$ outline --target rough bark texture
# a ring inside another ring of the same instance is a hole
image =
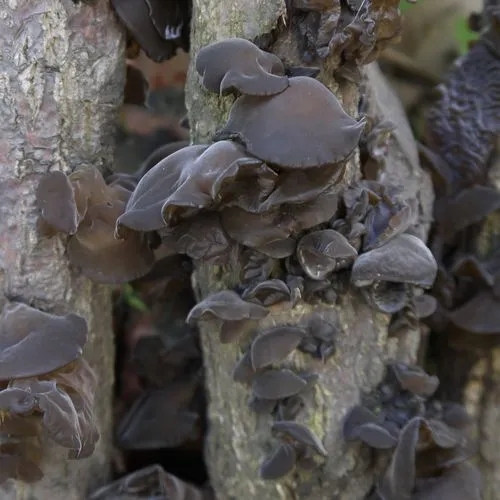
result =
[[[414,361],[419,340],[419,332],[411,332],[403,339],[387,339],[388,316],[372,312],[358,294],[349,292],[341,298],[340,307],[316,306],[300,303],[292,310],[276,305],[257,328],[296,321],[315,310],[328,319],[337,315],[343,332],[338,342],[337,355],[326,364],[317,363],[299,353],[294,353],[288,363],[295,368],[306,368],[321,374],[312,403],[300,419],[312,428],[323,441],[329,453],[329,458],[321,469],[301,474],[299,481],[265,482],[258,479],[258,469],[264,454],[270,451],[272,443],[270,433],[271,417],[256,416],[247,409],[248,389],[231,381],[231,372],[241,352],[239,347],[221,345],[215,332],[204,326],[201,331],[209,398],[210,431],[207,442],[206,456],[213,486],[218,499],[254,499],[265,500],[303,498],[361,500],[373,482],[375,470],[369,463],[369,456],[359,446],[345,445],[340,434],[341,421],[348,409],[358,402],[361,391],[368,391],[378,383],[383,373],[384,362],[391,357],[409,362]],[[201,46],[215,40],[235,36],[251,39],[278,27],[278,37],[272,50],[288,62],[299,63],[292,35],[284,26],[283,18],[284,4],[278,0],[254,1],[251,10],[246,0],[195,0],[192,30],[192,61]],[[392,139],[386,177],[392,182],[404,182],[409,197],[420,191],[422,229],[425,233],[429,225],[432,203],[432,192],[429,180],[420,168],[414,140],[400,105],[374,64],[365,71],[372,114],[395,121],[399,128]],[[233,99],[219,99],[201,89],[197,75],[191,66],[188,85],[188,108],[194,143],[207,141],[224,120]],[[198,299],[215,290],[234,285],[238,281],[239,267],[237,257],[233,256],[231,263],[224,267],[200,267],[192,277]],[[329,76],[327,60],[319,77],[342,100],[347,111],[356,116],[359,98],[358,89],[351,85],[341,89]],[[359,164],[357,158],[349,164],[343,185],[359,176]]]
[[[83,165],[103,166],[111,164],[113,152],[114,125],[124,83],[124,38],[106,0],[76,5],[69,0],[11,0],[0,3],[0,273],[1,306],[7,300],[19,300],[47,311],[62,313],[70,311],[80,314],[87,320],[90,333],[84,355],[98,375],[99,383],[95,406],[101,437],[93,457],[79,461],[67,461],[65,450],[44,442],[44,480],[33,486],[14,484],[0,492],[1,499],[64,500],[84,499],[88,491],[108,480],[110,468],[111,434],[111,409],[113,374],[113,339],[111,327],[110,289],[94,285],[68,266],[63,238],[44,239],[39,236],[36,229],[35,189],[41,176],[50,169],[68,171]]]

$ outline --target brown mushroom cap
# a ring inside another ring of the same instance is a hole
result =
[[[262,162],[255,158],[249,157],[242,147],[230,141],[221,141],[211,145],[195,145],[184,148],[170,155],[155,166],[142,177],[127,204],[124,214],[118,218],[117,224],[139,231],[153,231],[176,222],[181,218],[186,218],[203,208],[207,208],[218,203],[220,190],[236,176],[241,168],[259,167]]]
[[[285,240],[291,233],[293,229],[294,221],[292,217],[279,211],[268,212],[261,214],[256,214],[247,212],[237,207],[224,208],[221,213],[221,220],[223,228],[231,238],[240,243],[251,248],[259,248],[280,240]]]
[[[305,273],[311,278],[317,280],[321,280],[325,278],[328,273],[342,269],[349,266],[353,262],[357,256],[357,251],[347,240],[343,235],[331,229],[312,232],[302,237],[297,246],[297,257]]]
[[[169,255],[178,254],[185,254],[194,260],[201,260],[205,261],[223,256],[228,250],[231,244],[228,237],[224,231],[221,224],[219,214],[216,212],[199,213],[196,217],[182,221],[174,227],[167,227],[158,231],[162,241],[164,249]]]
[[[80,225],[76,234],[69,240],[67,249],[69,258],[72,265],[80,269],[84,275],[96,282],[110,284],[127,282],[145,275],[152,267],[155,260],[147,236],[141,233],[133,231],[122,231],[120,238],[115,235],[115,227],[118,216],[122,214],[125,206],[123,202],[116,201],[100,205],[89,206],[84,220]]]
[[[258,304],[242,300],[238,294],[231,290],[224,290],[214,293],[208,296],[191,309],[186,319],[187,324],[192,324],[208,315],[226,321],[255,320],[264,318],[269,312],[266,308]]]
[[[416,395],[428,398],[434,394],[439,384],[439,379],[434,375],[428,375],[422,368],[401,363],[392,363],[389,366],[397,379],[401,389],[409,391]]]
[[[168,143],[161,146],[156,149],[145,159],[137,170],[134,174],[135,179],[138,181],[152,168],[161,161],[175,152],[179,150],[189,146],[189,141],[185,140],[181,140]]]
[[[365,122],[353,119],[344,110],[341,104],[332,92],[317,80],[307,77],[289,78],[290,86],[281,93],[270,97],[242,96],[237,99],[231,109],[227,123],[216,135],[216,139],[235,138],[243,143],[248,152],[267,162],[290,168],[310,168],[340,162],[346,159],[357,145]]]
[[[414,417],[405,426],[401,432],[398,444],[392,456],[391,462],[387,470],[379,488],[379,494],[384,498],[409,498],[414,485],[416,472],[415,459],[416,449],[419,437],[422,420],[420,417]]]
[[[449,313],[448,317],[451,322],[460,328],[474,334],[482,334],[484,335],[500,333],[500,300],[497,300],[490,291],[486,290],[479,293],[460,307]]]
[[[274,435],[284,435],[303,445],[307,446],[322,456],[327,457],[328,453],[320,439],[306,426],[298,422],[290,421],[277,421],[273,423],[271,430]]]
[[[84,319],[74,314],[58,316],[43,312],[21,303],[10,303],[5,306],[0,319],[0,380],[4,380],[41,375],[57,369],[71,362],[80,356],[87,337],[87,325]]]
[[[296,460],[296,451],[292,445],[285,443],[280,443],[277,449],[265,458],[260,468],[260,478],[267,480],[275,480],[285,476],[295,468]]]
[[[281,280],[277,279],[270,279],[248,286],[242,293],[242,299],[259,303],[267,307],[268,306],[284,301],[291,301],[291,291],[287,284]]]
[[[170,40],[166,40],[160,35],[151,18],[150,11],[146,0],[137,1],[135,0],[111,0],[112,5],[120,19],[129,30],[150,59],[156,62],[161,62],[172,57],[175,53],[176,46]]]
[[[204,86],[210,91],[224,95],[236,91],[244,94],[258,96],[267,96],[277,94],[285,90],[288,86],[288,79],[284,74],[284,68],[280,59],[273,54],[264,52],[251,42],[241,38],[232,38],[212,43],[201,48],[197,55],[195,65],[197,73],[202,77]]]
[[[270,328],[260,333],[253,341],[251,347],[251,357],[252,365],[255,371],[283,360],[297,347],[306,334],[306,332],[302,327],[283,325]]]
[[[252,391],[254,395],[261,399],[280,399],[289,397],[304,391],[307,387],[307,382],[301,377],[289,369],[271,369],[258,374],[253,378]]]
[[[90,495],[88,500],[107,500],[111,498],[117,499],[148,498],[164,498],[174,500],[202,500],[207,497],[197,488],[164,471],[160,465],[151,465],[132,473],[101,488]]]
[[[364,286],[375,281],[385,281],[397,283],[405,283],[417,285],[426,288],[431,288],[437,273],[437,264],[431,252],[423,242],[415,236],[408,234],[402,234],[395,237],[383,245],[367,252],[357,258],[352,268],[351,279],[355,286]]]
[[[47,224],[56,230],[71,235],[75,233],[81,220],[81,215],[78,211],[75,196],[74,188],[66,175],[62,172],[58,171],[50,172],[43,176],[37,188],[36,195],[36,202],[42,218]]]

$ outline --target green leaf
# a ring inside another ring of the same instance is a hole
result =
[[[459,50],[461,55],[467,53],[468,49],[469,42],[478,39],[478,34],[470,30],[468,25],[468,21],[466,17],[461,17],[457,19],[455,26],[455,36],[459,44]]]
[[[124,299],[130,307],[135,309],[141,312],[148,312],[149,310],[148,306],[142,300],[134,289],[130,284],[125,284],[122,288],[122,295]]]
[[[413,6],[416,4],[412,3],[407,2],[409,1],[402,0],[401,0],[400,4],[400,8],[401,12],[405,12]]]

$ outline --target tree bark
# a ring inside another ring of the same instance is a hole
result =
[[[55,499],[74,500],[86,498],[87,493],[107,480],[110,472],[114,341],[111,326],[111,305],[109,288],[94,285],[71,268],[65,255],[65,239],[58,236],[50,239],[42,238],[36,231],[37,211],[35,205],[35,191],[40,177],[50,169],[68,172],[79,166],[110,166],[114,151],[114,130],[118,107],[121,103],[125,71],[124,38],[106,0],[76,5],[69,0],[15,0],[0,3],[0,220],[0,274],[1,306],[8,300],[19,300],[46,311],[58,313],[75,312],[88,321],[89,338],[83,354],[98,375],[99,384],[95,402],[95,412],[101,436],[93,456],[85,460],[67,461],[65,450],[45,441],[42,467],[46,477],[32,486],[18,484],[8,486],[0,495],[4,499]]]
[[[384,364],[389,358],[409,362],[415,361],[421,332],[413,331],[398,339],[387,337],[388,316],[376,313],[367,306],[359,294],[351,290],[341,297],[339,306],[312,306],[300,301],[292,310],[279,305],[272,307],[269,315],[259,323],[258,330],[270,326],[299,321],[313,311],[334,322],[337,317],[343,331],[338,341],[336,355],[326,364],[315,362],[295,350],[287,364],[295,368],[311,370],[321,375],[314,394],[314,402],[299,418],[323,440],[330,455],[322,468],[302,473],[296,483],[294,478],[278,482],[258,480],[259,463],[271,448],[271,417],[254,415],[246,406],[250,393],[247,388],[232,381],[231,372],[242,351],[239,346],[220,344],[217,334],[205,325],[201,325],[201,339],[205,363],[209,405],[209,433],[206,445],[206,458],[213,487],[218,499],[253,499],[266,500],[298,498],[361,500],[373,484],[377,471],[359,446],[346,445],[341,436],[341,422],[347,411],[358,402],[362,391],[369,391],[379,382],[384,372]],[[194,143],[207,142],[215,130],[224,123],[233,98],[219,98],[203,90],[193,66],[197,51],[209,42],[234,36],[252,39],[274,30],[277,37],[271,50],[288,63],[301,64],[293,36],[283,23],[284,5],[281,0],[262,0],[254,2],[250,10],[247,0],[194,0],[192,31],[192,63],[188,77],[187,104]],[[379,119],[391,119],[398,127],[391,140],[386,169],[388,181],[395,184],[403,183],[407,197],[418,195],[420,206],[422,235],[426,235],[431,218],[433,198],[430,180],[420,167],[415,142],[400,104],[376,66],[365,67],[365,81],[371,115]],[[199,300],[211,292],[234,286],[238,281],[240,263],[234,255],[230,263],[222,267],[198,266],[193,277],[193,284]],[[352,116],[357,116],[359,89],[352,83],[341,87],[333,80],[327,59],[318,78],[334,92]],[[360,177],[359,160],[356,154],[348,165],[344,179],[338,190]]]

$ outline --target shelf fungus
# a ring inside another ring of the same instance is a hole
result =
[[[175,500],[207,500],[206,494],[194,486],[183,481],[177,477],[164,471],[160,465],[155,464],[136,471],[97,490],[89,496],[89,500],[107,500],[110,498],[127,498],[131,499],[136,498],[151,498]]]
[[[292,472],[298,467],[309,462],[314,455],[318,455],[322,457],[327,457],[328,453],[320,439],[305,425],[294,421],[275,421],[272,426],[272,433],[279,441],[279,445],[269,456],[265,458],[260,468],[260,478],[268,480],[278,480]]]
[[[302,377],[291,370],[282,368],[284,369],[269,369],[259,373],[254,377],[252,385],[252,392],[258,399],[273,400],[277,400],[287,398],[298,394],[307,388],[307,381]]]
[[[437,264],[431,252],[418,237],[408,234],[401,234],[381,246],[360,255],[355,262],[352,269],[351,281],[355,286],[360,288],[371,306],[382,312],[390,314],[400,311],[407,303],[411,296],[413,287],[432,288],[437,272]]]
[[[282,325],[261,331],[251,344],[251,358],[253,369],[256,371],[268,366],[282,361],[298,346],[307,333],[304,329],[296,326],[292,326]]]
[[[222,191],[226,189],[241,171],[260,167],[263,161],[248,155],[242,147],[231,141],[221,141],[210,145],[196,145],[183,148],[171,154],[152,168],[142,177],[130,198],[123,214],[118,218],[117,225],[118,233],[121,226],[143,232],[159,230],[168,225],[174,225],[181,220],[193,216],[203,209],[216,208],[223,196]]]
[[[349,116],[333,93],[321,83],[311,77],[291,77],[288,86],[282,93],[268,97],[260,97],[244,95],[238,98],[232,106],[227,123],[216,133],[215,140],[233,139],[242,143],[248,152],[265,161],[284,168],[313,168],[345,161],[358,144],[365,122],[356,120]],[[264,129],[262,123],[267,124]]]
[[[247,95],[264,96],[275,95],[285,90],[288,86],[288,79],[285,75],[284,67],[280,59],[273,54],[265,52],[249,41],[241,38],[230,38],[210,44],[201,48],[196,57],[196,70],[202,78],[202,83],[207,90],[224,95],[234,92],[238,92]]]
[[[450,481],[450,477],[454,477],[453,470],[468,469],[475,478],[479,473],[466,462],[474,453],[474,447],[467,431],[471,421],[464,408],[454,403],[441,402],[433,397],[438,385],[438,378],[426,374],[421,368],[400,363],[388,364],[385,378],[373,393],[365,396],[362,404],[353,408],[344,419],[343,434],[347,441],[360,441],[376,450],[392,450],[391,461],[382,478],[376,483],[371,499],[384,499],[395,500],[403,498],[413,499],[428,498],[421,495],[424,490],[435,496],[441,490],[450,499],[455,497],[450,495],[461,481],[458,477]],[[475,495],[467,498],[480,499],[478,482],[474,480]]]
[[[189,30],[191,15],[191,2],[182,0],[112,0],[111,3],[120,20],[127,28],[148,57],[157,63],[172,58],[179,47],[189,52]]]
[[[269,279],[246,287],[241,296],[242,300],[253,301],[267,307],[282,302],[288,302],[292,299],[290,287],[283,281],[279,279]]]
[[[242,333],[252,326],[254,322],[260,320],[269,313],[268,309],[261,305],[243,300],[236,292],[229,290],[224,290],[210,295],[196,305],[189,313],[186,320],[187,324],[193,324],[197,322],[207,320],[216,321],[220,326],[220,339],[222,343],[236,342]]]
[[[93,452],[99,436],[93,413],[93,400],[97,384],[97,380],[93,371],[83,358],[79,358],[67,365],[52,372],[35,377],[15,378],[0,386],[0,412],[2,419],[0,426],[0,434],[2,441],[0,448],[0,463],[5,464],[6,470],[2,467],[0,482],[12,478],[32,482],[40,479],[43,475],[41,444],[40,438],[42,431],[56,443],[68,450],[68,459],[81,459],[89,457]]]
[[[90,456],[99,437],[93,413],[93,400],[97,381],[94,372],[81,356],[87,337],[87,326],[84,319],[74,314],[60,316],[43,312],[21,303],[9,303],[4,307],[0,321],[0,484],[11,478],[31,482],[37,481],[43,477],[41,442],[40,438],[43,432],[61,446],[67,448],[69,459],[84,458]]]
[[[357,251],[341,234],[331,229],[309,232],[299,240],[297,247],[297,257],[305,273],[311,278],[315,280],[322,280],[330,273],[343,269],[351,265],[357,257]]]
[[[12,379],[37,376],[54,371],[70,363],[81,356],[83,347],[87,339],[87,324],[83,318],[75,314],[68,314],[64,316],[58,316],[44,312],[21,303],[9,303],[4,308],[0,317],[0,380],[6,381]]]
[[[497,111],[500,101],[500,92],[497,86],[489,84],[500,79],[500,59],[498,55],[498,28],[492,25],[470,49],[467,53],[455,62],[447,77],[446,81],[437,88],[438,98],[428,110],[426,118],[424,141],[432,154],[426,156],[434,174],[434,180],[443,192],[452,194],[472,185],[485,183],[491,158],[500,129],[500,120]]]
[[[196,261],[210,261],[214,263],[219,260],[223,260],[231,246],[232,242],[222,226],[219,214],[216,212],[208,212],[200,214],[193,218],[187,219],[172,227],[167,226],[156,233],[161,237],[162,245],[161,250],[167,255],[184,254]]]
[[[68,235],[67,253],[71,264],[89,278],[98,283],[115,284],[130,281],[146,274],[154,264],[154,257],[148,235],[133,231],[122,231],[118,237],[115,233],[116,219],[123,213],[128,198],[134,186],[134,180],[118,176],[108,185],[98,170],[93,168],[83,168],[75,171],[68,176],[56,171],[47,173],[41,180],[38,186],[36,195],[40,216],[38,225],[41,233],[46,236],[53,236],[57,231]]]

